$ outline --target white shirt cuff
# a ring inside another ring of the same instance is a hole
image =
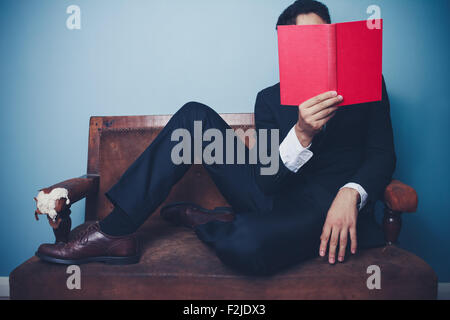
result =
[[[351,188],[357,190],[360,196],[359,210],[363,210],[362,209],[366,204],[368,197],[368,195],[364,188],[360,185],[356,183],[350,182],[352,183],[348,183],[341,188]]]
[[[295,173],[305,164],[310,160],[313,155],[313,152],[309,150],[311,143],[307,148],[303,147],[298,139],[295,131],[295,127],[292,127],[288,134],[280,145],[279,150],[280,156],[285,166],[291,171]]]

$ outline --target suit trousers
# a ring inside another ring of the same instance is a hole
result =
[[[243,273],[251,275],[270,275],[314,256],[318,254],[321,230],[327,214],[306,191],[295,194],[297,206],[293,208],[289,203],[289,198],[264,194],[258,186],[255,177],[255,164],[238,164],[235,160],[233,164],[203,164],[218,189],[232,207],[236,218],[231,222],[223,222],[215,221],[195,227],[195,231],[199,239],[213,248],[223,263]],[[157,137],[126,171],[119,180],[106,194],[109,200],[125,212],[137,226],[142,225],[167,197],[171,189],[183,176],[189,168],[190,164],[174,164],[171,157],[172,150],[180,141],[171,141],[172,132],[177,129],[186,129],[194,137],[194,121],[201,121],[203,132],[209,129],[218,129],[224,136],[230,127],[211,107],[195,102],[189,102],[176,112]],[[235,138],[234,154],[236,158],[238,145],[243,142]],[[203,149],[211,142],[202,142]]]

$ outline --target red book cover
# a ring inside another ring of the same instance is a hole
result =
[[[321,93],[334,90],[344,97],[341,106],[382,100],[382,29],[369,29],[365,21],[332,24],[312,25],[291,25],[278,27],[278,37],[281,101],[281,105],[299,105],[305,101]],[[379,24],[382,26],[382,19]]]

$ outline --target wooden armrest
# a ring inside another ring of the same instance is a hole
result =
[[[69,198],[71,203],[74,203],[84,198],[89,194],[97,191],[98,187],[99,175],[85,175],[78,178],[70,179],[40,190],[38,191],[44,191],[44,193],[50,193],[53,189],[58,188],[62,188],[67,189]]]
[[[46,188],[41,189],[45,194],[49,194],[53,190],[57,188],[62,188],[67,190],[67,194],[69,201],[68,205],[65,198],[60,198],[55,201],[55,210],[57,213],[56,219],[52,220],[48,216],[48,220],[56,236],[56,242],[62,241],[63,242],[67,242],[67,238],[71,227],[70,210],[70,206],[74,203],[84,198],[90,194],[98,191],[99,181],[99,175],[85,175],[78,178],[70,179],[56,184]],[[43,213],[37,207],[35,213],[36,220],[38,220],[38,215]],[[38,199],[35,196],[36,206]]]
[[[384,194],[384,201],[386,205],[383,221],[383,227],[386,243],[389,245],[397,243],[401,228],[402,223],[401,214],[404,212],[414,212],[417,210],[418,202],[418,197],[416,191],[411,187],[397,180],[393,180],[387,187]]]
[[[384,196],[386,205],[393,211],[400,212],[414,212],[417,210],[418,202],[418,197],[416,191],[411,187],[397,180],[393,180],[388,186],[385,190]]]

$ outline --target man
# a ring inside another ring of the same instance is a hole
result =
[[[382,101],[341,108],[336,107],[344,98],[336,92],[326,92],[303,103],[298,107],[281,106],[279,83],[262,91],[257,95],[255,107],[256,129],[278,129],[282,142],[279,146],[279,171],[274,175],[261,175],[261,164],[204,164],[214,182],[233,208],[234,220],[225,209],[209,211],[192,204],[174,204],[162,209],[161,213],[167,220],[193,228],[200,239],[214,248],[220,259],[226,264],[244,273],[255,275],[269,275],[319,254],[328,257],[328,263],[343,262],[349,251],[355,255],[357,248],[383,245],[382,235],[373,218],[373,205],[389,182],[395,166],[395,156],[389,102],[384,82]],[[171,159],[171,151],[178,142],[170,141],[173,130],[182,128],[193,134],[195,121],[202,121],[203,132],[214,127],[224,134],[230,128],[214,110],[200,103],[190,102],[180,109],[146,150],[127,170],[118,182],[105,194],[116,207],[108,217],[88,228],[75,239],[66,244],[45,244],[40,246],[37,255],[47,261],[70,264],[98,261],[121,264],[138,262],[139,256],[138,247],[134,232],[165,199],[173,186],[189,168],[188,164],[175,165]],[[277,25],[296,24],[302,25],[331,23],[328,8],[317,1],[299,0],[286,9],[279,18]]]

